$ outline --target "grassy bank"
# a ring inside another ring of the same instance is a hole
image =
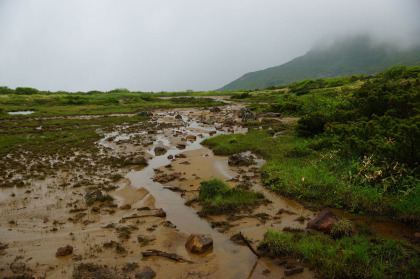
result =
[[[299,259],[316,271],[318,278],[419,278],[420,272],[418,268],[420,264],[420,250],[401,241],[386,239],[370,238],[363,235],[358,235],[351,237],[345,237],[335,240],[328,236],[320,233],[316,233],[309,235],[305,235],[302,233],[284,233],[273,231],[268,231],[263,241],[259,246],[259,250],[264,251],[266,256],[283,258],[292,263]]]
[[[266,119],[259,123],[247,123],[248,126],[262,126],[263,130],[251,129],[247,135],[221,135],[203,142],[218,155],[229,155],[244,151],[250,150],[264,157],[268,161],[262,169],[263,184],[282,195],[301,201],[314,208],[329,207],[343,208],[351,212],[391,217],[418,228],[420,224],[420,183],[419,174],[420,119],[418,115],[420,108],[420,93],[419,70],[409,68],[397,67],[369,80],[358,88],[342,89],[343,93],[337,96],[332,95],[324,100],[329,106],[312,105],[310,100],[318,98],[319,89],[312,89],[297,100],[305,108],[313,107],[299,121],[282,126]],[[266,111],[274,108],[289,107],[289,101],[281,101],[264,108]],[[283,134],[273,137],[273,132],[283,130]],[[288,112],[294,115],[300,111]]]

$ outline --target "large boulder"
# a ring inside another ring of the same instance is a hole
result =
[[[86,201],[90,200],[95,201],[99,201],[103,196],[103,195],[101,191],[97,189],[93,190],[90,190],[86,193],[84,198],[85,198]]]
[[[318,230],[329,234],[334,225],[335,224],[339,221],[339,218],[332,212],[330,208],[325,208],[325,209],[318,213],[316,217],[312,220],[307,223],[307,228],[312,229]]]
[[[228,164],[231,166],[248,166],[254,164],[255,164],[254,158],[251,156],[247,156],[243,154],[234,154],[228,158]]]
[[[213,240],[210,234],[191,234],[188,239],[185,245],[186,248],[189,252],[194,253],[203,253],[213,248]]]
[[[245,122],[249,120],[256,120],[257,118],[257,117],[250,109],[245,107],[240,110],[240,117],[241,117],[243,122]]]

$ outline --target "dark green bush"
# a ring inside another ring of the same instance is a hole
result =
[[[324,127],[328,120],[327,116],[324,113],[316,111],[318,112],[313,112],[306,115],[299,119],[297,129],[298,135],[303,136],[305,137],[314,136],[323,132],[324,132]]]

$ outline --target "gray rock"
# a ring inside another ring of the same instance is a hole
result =
[[[257,118],[257,117],[250,109],[245,107],[240,110],[240,117],[241,117],[243,122],[245,122],[249,120],[256,120]]]
[[[101,191],[97,189],[95,190],[90,190],[86,193],[84,198],[86,199],[84,200],[90,200],[97,201],[101,199],[103,195]]]

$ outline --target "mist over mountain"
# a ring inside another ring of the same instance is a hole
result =
[[[365,75],[372,75],[383,71],[392,66],[401,64],[411,66],[416,65],[420,65],[420,45],[401,48],[400,44],[380,43],[366,35],[359,35],[336,41],[333,43],[322,45],[318,45],[309,51],[304,55],[296,58],[284,64],[258,71],[248,73],[233,81],[219,89],[221,91],[263,89],[272,86],[284,85],[305,79],[329,78],[346,76],[358,74]]]

